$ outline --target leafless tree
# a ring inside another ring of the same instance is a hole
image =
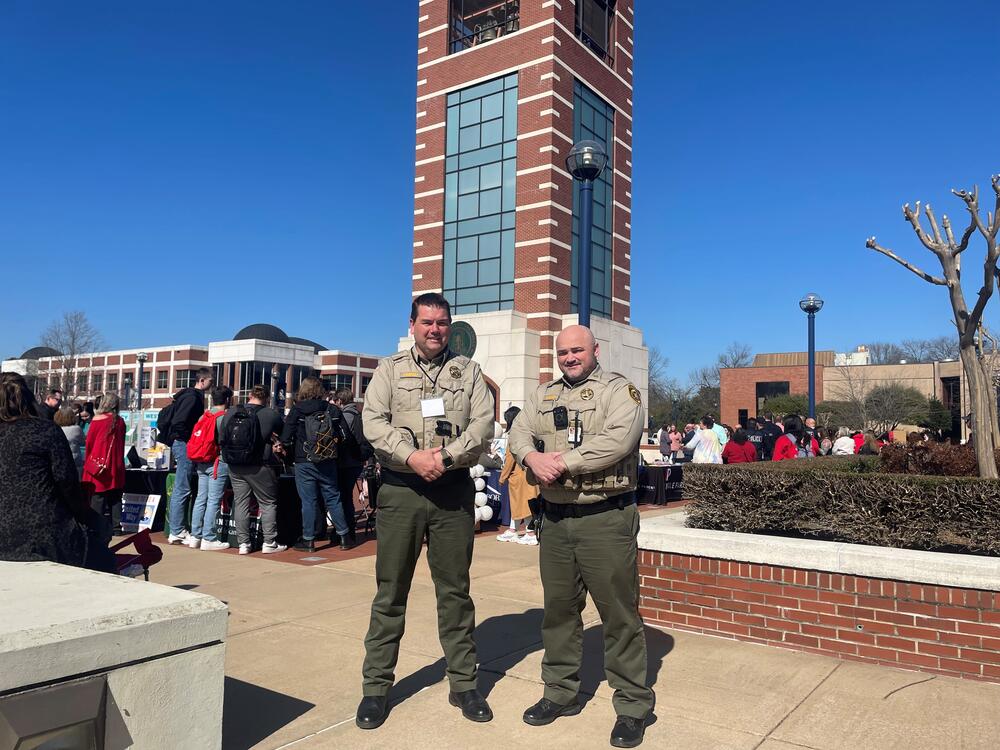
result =
[[[1000,254],[997,237],[1000,232],[1000,175],[993,175],[991,182],[995,197],[995,209],[987,212],[985,223],[980,213],[978,188],[951,191],[965,203],[970,220],[960,239],[956,239],[949,218],[943,214],[940,226],[930,205],[925,205],[924,212],[930,227],[929,233],[921,226],[920,202],[912,210],[909,204],[903,205],[903,213],[921,242],[939,261],[942,273],[934,276],[878,244],[874,236],[867,240],[867,247],[887,256],[928,283],[947,288],[957,331],[960,354],[970,398],[970,408],[980,477],[997,479],[998,475],[994,455],[994,447],[1000,443],[1000,428],[997,417],[996,388],[976,346],[978,332],[986,305],[994,292],[998,258]],[[969,309],[961,282],[961,255],[968,248],[971,238],[977,233],[985,239],[986,251],[982,269],[982,284],[977,293],[973,307]]]
[[[939,361],[951,359],[958,359],[960,352],[956,337],[941,336],[927,340],[928,353],[930,361]]]
[[[868,379],[866,369],[862,366],[847,366],[835,369],[840,378],[829,386],[827,396],[831,400],[843,402],[849,406],[846,414],[839,416],[850,424],[846,426],[863,428],[868,424],[867,399],[872,386]]]
[[[903,357],[908,363],[918,363],[930,361],[929,348],[929,341],[924,339],[904,339],[901,343],[900,348],[902,349]]]
[[[719,368],[735,368],[746,367],[750,365],[752,360],[751,355],[752,350],[750,345],[738,342],[733,342],[718,356],[717,363]]]
[[[92,353],[101,349],[104,345],[103,338],[89,321],[85,313],[81,311],[72,311],[63,313],[61,318],[50,324],[41,335],[40,343],[61,353],[62,387],[66,395],[80,395],[79,380],[81,375],[85,376],[89,368],[80,364],[81,355]]]
[[[871,364],[897,364],[901,359],[905,358],[902,349],[896,344],[884,342],[873,342],[866,345],[869,352],[869,359]]]

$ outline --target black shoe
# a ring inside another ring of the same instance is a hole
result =
[[[353,543],[347,535],[340,535],[340,550],[347,550],[351,549],[354,545]]]
[[[314,541],[326,541],[328,538],[328,534],[326,530],[318,531],[314,537]]]
[[[297,551],[308,552],[314,552],[315,548],[313,540],[307,540],[301,539],[294,545],[293,549]]]
[[[368,730],[377,728],[383,724],[389,713],[389,704],[387,696],[365,696],[361,701],[358,707],[356,715],[356,724],[359,728]]]
[[[485,698],[476,690],[470,690],[458,693],[449,692],[449,703],[453,706],[460,707],[465,718],[477,722],[487,722],[493,719],[493,714]]]
[[[523,715],[523,722],[533,726],[542,726],[550,724],[558,717],[576,715],[582,710],[582,705],[575,700],[568,704],[557,704],[543,697],[539,702],[528,708]]]
[[[641,719],[625,716],[618,716],[610,737],[610,743],[613,747],[626,748],[632,748],[642,744],[645,726],[645,719]]]

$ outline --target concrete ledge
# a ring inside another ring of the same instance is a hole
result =
[[[678,513],[642,519],[638,542],[639,549],[678,554],[798,568],[868,577],[1000,592],[1000,562],[999,558],[911,550],[690,528],[684,525],[685,514]]]
[[[215,598],[157,584],[45,562],[31,563],[0,562],[0,655],[0,693],[28,686],[164,656],[225,641],[229,608]]]

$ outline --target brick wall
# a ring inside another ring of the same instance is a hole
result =
[[[720,417],[723,423],[734,425],[738,423],[738,411],[746,408],[748,417],[757,416],[756,383],[788,381],[790,394],[808,394],[808,365],[797,366],[726,368],[720,369]],[[820,402],[824,399],[823,388],[824,366],[818,364],[815,368],[816,390],[816,403]]]
[[[641,592],[640,611],[647,623],[841,658],[959,677],[1000,682],[1000,592],[947,587],[837,574],[780,566],[752,564],[641,549],[639,571]]]

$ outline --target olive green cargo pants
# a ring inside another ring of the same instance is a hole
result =
[[[637,564],[637,535],[639,527],[639,514],[635,505],[587,516],[553,519],[545,515],[540,538],[540,570],[544,593],[542,679],[545,685],[544,697],[558,704],[566,704],[576,699],[580,686],[579,672],[582,660],[583,624],[581,615],[589,591],[600,614],[604,629],[605,669],[609,685],[614,689],[613,704],[618,715],[644,719],[653,708],[653,693],[647,686],[647,659],[643,624],[638,611],[639,591]]]
[[[474,533],[474,486],[468,474],[449,488],[424,495],[408,487],[384,484],[378,494],[376,572],[377,592],[372,605],[370,625],[365,641],[366,655],[363,667],[363,695],[368,696],[386,695],[394,681],[400,641],[404,633],[406,605],[414,571],[425,536],[429,539],[427,557],[436,593],[439,636],[447,664],[447,675],[453,692],[477,689],[476,652],[473,638],[475,611],[469,592]]]

